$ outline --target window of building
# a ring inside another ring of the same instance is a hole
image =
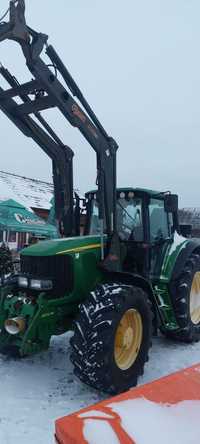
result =
[[[9,234],[8,238],[8,242],[16,242],[16,232],[14,232],[10,231]]]

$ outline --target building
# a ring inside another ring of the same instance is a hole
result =
[[[51,202],[53,195],[53,184],[39,180],[33,179],[2,171],[0,171],[0,203],[10,199],[14,200],[36,214],[38,216],[46,220],[47,220],[51,206]],[[25,244],[27,243],[30,237],[30,233],[23,232],[19,233],[12,231],[7,230],[6,232],[0,230],[0,243],[3,241],[7,241],[11,249],[21,248]]]
[[[39,180],[33,179],[2,171],[0,171],[0,201],[11,199],[15,200],[27,208],[32,210],[40,217],[47,219],[51,205],[51,200],[53,196],[53,184]]]
[[[188,208],[183,208],[179,210],[179,219],[180,223],[185,224],[191,225],[192,227],[192,236],[195,237],[200,237],[200,208],[192,208],[186,207]]]

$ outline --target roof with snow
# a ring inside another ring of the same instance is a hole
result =
[[[8,173],[0,170],[0,201],[11,199],[16,200],[27,208],[33,208],[50,209],[51,205],[50,202],[53,196],[53,184],[46,182],[40,180],[32,179],[14,174]]]

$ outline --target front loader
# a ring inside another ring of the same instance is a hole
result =
[[[6,90],[0,89],[0,108],[26,136],[31,137],[46,152],[51,150],[51,155],[61,145],[55,134],[40,112],[56,106],[72,126],[79,129],[97,154],[97,190],[86,193],[86,223],[84,236],[73,236],[74,232],[73,199],[72,177],[72,155],[68,164],[68,174],[65,178],[67,190],[66,201],[70,223],[64,237],[57,240],[45,241],[27,248],[21,252],[21,272],[1,288],[0,311],[0,351],[25,356],[48,348],[51,336],[73,330],[71,359],[77,376],[85,383],[109,393],[121,392],[136,384],[148,358],[152,334],[159,330],[168,337],[187,342],[200,340],[200,240],[183,237],[184,227],[180,227],[178,220],[178,197],[168,192],[161,192],[132,187],[116,189],[116,160],[117,144],[105,131],[53,47],[47,45],[47,36],[34,31],[26,25],[23,0],[10,3],[11,21],[0,26],[0,40],[11,39],[20,44],[33,80],[22,85],[9,82],[10,88]],[[42,58],[44,45],[54,71]],[[9,80],[14,77],[1,66],[0,74],[9,74]],[[81,106],[74,99],[72,95],[77,97]],[[19,104],[17,96],[24,102]]]

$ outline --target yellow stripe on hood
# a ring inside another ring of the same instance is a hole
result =
[[[58,255],[66,253],[73,253],[71,252],[78,253],[86,250],[100,248],[101,246],[101,244],[97,243],[99,244],[93,244],[80,247],[73,248],[71,249],[65,250],[61,252],[56,253],[56,255]]]

